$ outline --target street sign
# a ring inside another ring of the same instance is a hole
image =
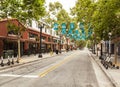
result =
[[[54,30],[58,30],[58,24],[56,23],[54,23]]]

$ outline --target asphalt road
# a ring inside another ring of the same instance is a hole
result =
[[[92,64],[91,59],[86,50],[76,50],[78,51],[73,51],[69,52],[53,57],[45,59],[31,63],[28,65],[20,66],[2,71],[0,73],[0,87],[99,87],[98,80],[97,80],[95,71]]]

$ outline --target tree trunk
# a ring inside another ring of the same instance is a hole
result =
[[[18,35],[18,56],[17,60],[18,64],[21,56],[20,53],[20,35]]]

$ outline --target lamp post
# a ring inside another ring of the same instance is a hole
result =
[[[111,37],[112,33],[110,32],[108,33],[109,37],[109,58],[111,55]]]
[[[62,37],[60,32],[60,54],[61,52],[61,37]]]
[[[38,58],[41,58],[42,56],[42,52],[41,48],[42,42],[42,28],[44,28],[44,24],[42,25],[41,26],[39,22],[38,26],[40,30],[40,48]]]

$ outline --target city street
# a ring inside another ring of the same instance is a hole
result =
[[[108,79],[104,74],[99,67],[92,58],[91,58],[87,49],[83,49],[85,50],[77,50],[64,53],[61,54],[53,57],[44,59],[34,62],[27,64],[23,66],[19,66],[15,67],[0,71],[0,87],[113,87],[109,80]]]
[[[64,0],[0,0],[0,87],[120,87],[120,0],[68,0],[70,1]]]

